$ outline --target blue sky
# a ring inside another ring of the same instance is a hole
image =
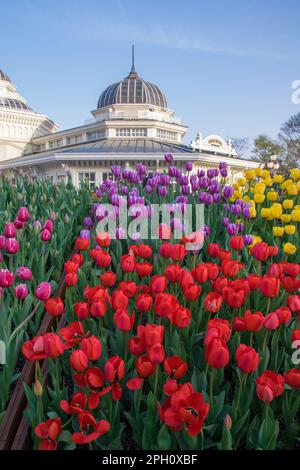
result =
[[[123,78],[129,72],[131,57],[131,43],[136,45],[136,67],[140,76],[159,85],[166,94],[169,105],[190,129],[186,141],[190,140],[199,129],[203,134],[218,133],[225,137],[254,137],[262,132],[275,137],[282,122],[292,115],[300,112],[300,105],[293,105],[291,99],[291,83],[300,78],[300,4],[298,0],[246,0],[199,0],[153,0],[149,1],[123,0],[75,0],[69,1],[12,0],[0,4],[0,66],[12,79],[33,108],[50,116],[63,128],[79,125],[89,118],[89,111],[95,108],[99,96],[106,86]]]

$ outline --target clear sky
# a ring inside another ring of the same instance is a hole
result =
[[[127,75],[130,68],[132,42],[136,47],[136,68],[140,76],[159,85],[166,94],[169,105],[190,129],[186,141],[194,137],[198,130],[204,134],[217,133],[223,136],[254,138],[260,132],[275,137],[282,122],[292,115],[300,112],[300,106],[291,102],[291,85],[294,80],[300,80],[300,0],[179,0],[153,0],[149,1],[123,0],[14,0],[6,1],[0,0],[0,66],[11,78],[34,109],[47,114],[63,128],[80,125],[89,117],[89,111],[95,108],[99,96],[105,87]]]

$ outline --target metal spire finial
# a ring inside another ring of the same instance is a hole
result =
[[[130,72],[128,76],[128,78],[132,78],[134,79],[138,78],[138,76],[135,69],[135,55],[134,44],[132,44],[132,66]]]

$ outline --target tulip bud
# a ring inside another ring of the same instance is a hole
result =
[[[24,300],[28,295],[28,289],[26,284],[20,284],[15,287],[14,292],[15,297],[19,300]]]
[[[34,394],[37,396],[42,396],[43,392],[43,388],[41,383],[37,378],[34,384]]]
[[[224,421],[224,425],[226,428],[226,429],[230,430],[232,425],[232,420],[230,415],[228,413],[225,417]]]
[[[50,297],[51,293],[51,286],[50,284],[46,282],[43,282],[39,284],[35,292],[35,295],[37,299],[41,301],[45,301]]]
[[[65,224],[69,224],[70,222],[70,218],[68,214],[65,214],[64,219]]]

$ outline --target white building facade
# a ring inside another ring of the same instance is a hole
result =
[[[92,118],[87,124],[70,129],[59,131],[57,125],[46,116],[40,115],[31,110],[22,96],[16,93],[15,87],[5,74],[0,71],[0,173],[13,178],[25,175],[34,178],[42,178],[49,177],[55,181],[66,181],[70,177],[74,185],[78,186],[81,180],[88,180],[91,188],[95,188],[109,175],[111,165],[116,164],[129,169],[134,167],[137,162],[144,162],[154,171],[165,167],[164,155],[171,153],[179,166],[184,166],[187,161],[194,162],[194,171],[218,166],[220,162],[227,162],[232,176],[239,176],[246,167],[253,168],[258,166],[257,162],[237,158],[231,143],[214,134],[204,138],[199,134],[190,145],[184,144],[183,140],[188,128],[181,124],[174,111],[168,107],[166,97],[157,85],[146,81],[139,77],[133,64],[128,76],[122,80],[107,87],[100,96],[96,109],[91,112]]]

